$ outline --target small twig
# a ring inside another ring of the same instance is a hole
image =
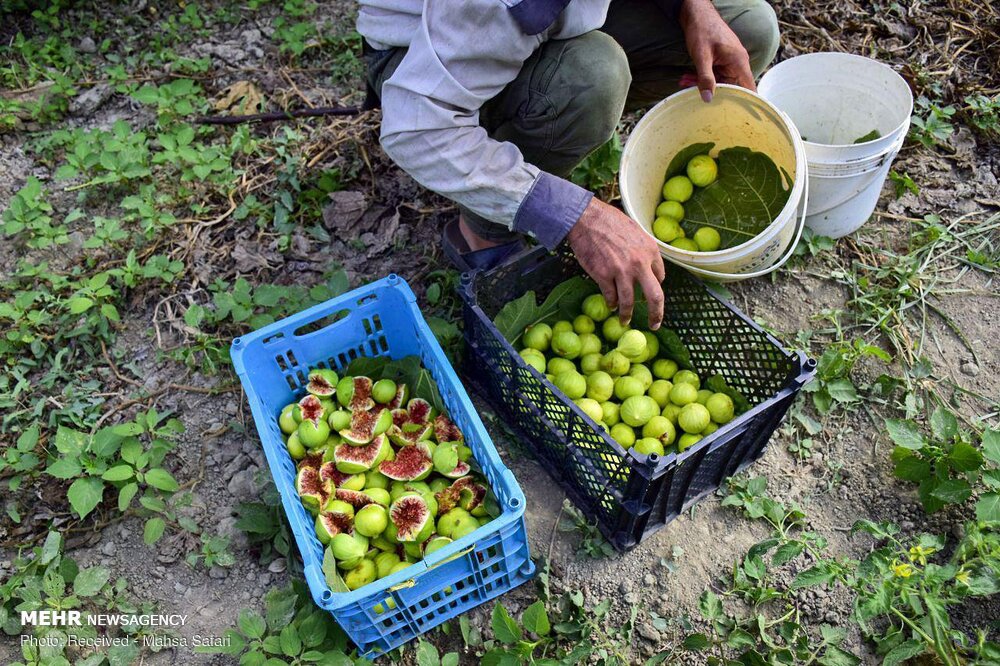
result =
[[[264,113],[245,115],[223,116],[212,116],[200,117],[195,120],[196,124],[219,125],[233,125],[245,123],[259,123],[280,121],[306,117],[339,116],[359,115],[364,110],[360,107],[317,107],[319,108]]]
[[[137,387],[142,387],[143,385],[139,382],[121,374],[116,365],[109,355],[105,342],[101,339],[100,343],[103,355],[114,375],[121,381]]]

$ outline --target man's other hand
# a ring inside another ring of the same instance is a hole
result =
[[[739,85],[752,91],[756,91],[748,53],[738,37],[722,18],[709,0],[684,0],[680,15],[680,22],[685,35],[685,41],[696,71],[698,87],[704,100],[711,101],[717,82]]]
[[[606,301],[612,309],[617,308],[622,322],[627,323],[631,320],[635,299],[635,284],[639,283],[648,304],[649,327],[654,330],[658,329],[663,319],[664,297],[661,284],[665,277],[663,261],[655,240],[633,220],[614,207],[594,198],[567,236],[570,245],[582,267],[598,284]]]

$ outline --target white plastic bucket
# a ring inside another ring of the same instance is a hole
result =
[[[805,224],[818,234],[837,238],[852,233],[866,222],[873,212],[892,163],[906,137],[913,104],[912,94],[906,82],[890,67],[869,58],[844,53],[815,53],[795,57],[778,64],[764,75],[758,87],[759,93],[789,116],[803,137],[808,163],[809,205]],[[877,129],[881,136],[877,139],[855,144],[855,140],[868,134]]]
[[[686,89],[668,97],[647,112],[633,130],[624,148],[620,168],[620,187],[624,210],[650,234],[667,167],[677,153],[694,143],[714,143],[713,155],[725,148],[742,146],[767,154],[791,179],[789,199],[772,223],[753,239],[739,245],[712,252],[691,252],[657,241],[663,257],[700,276],[721,281],[734,281],[762,275],[775,270],[790,257],[801,234],[805,207],[802,202],[806,195],[806,160],[804,147],[797,131],[787,116],[766,100],[747,90],[733,85],[719,85],[711,103],[705,104],[696,88]]]

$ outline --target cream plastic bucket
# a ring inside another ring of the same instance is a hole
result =
[[[721,149],[742,146],[767,154],[791,179],[789,199],[772,223],[753,239],[739,245],[712,252],[690,252],[657,241],[663,256],[697,275],[720,281],[735,281],[767,274],[782,265],[792,254],[802,231],[805,207],[807,170],[804,146],[798,132],[785,114],[760,96],[738,86],[719,85],[711,103],[705,103],[696,88],[683,90],[665,99],[648,111],[636,126],[625,145],[620,167],[620,187],[624,210],[650,234],[667,166],[678,152],[694,143],[714,142],[713,156]]]
[[[838,238],[851,233],[863,225],[873,212],[892,163],[906,137],[913,104],[912,93],[904,80],[888,66],[861,56],[839,53],[815,53],[792,58],[776,65],[763,76],[758,87],[759,93],[789,116],[803,137],[808,163],[809,205],[805,224],[818,234]],[[852,142],[874,130],[882,134],[878,139],[856,144]]]

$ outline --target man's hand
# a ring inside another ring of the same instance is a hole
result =
[[[705,102],[711,101],[717,82],[735,84],[756,92],[748,53],[737,36],[725,22],[709,0],[684,0],[679,18],[683,30],[688,51],[693,61],[697,76],[697,85]]]
[[[582,267],[598,284],[608,305],[613,309],[617,308],[622,322],[627,323],[631,320],[635,298],[635,283],[640,285],[648,303],[648,324],[652,330],[658,329],[663,319],[664,299],[661,283],[665,277],[663,261],[656,243],[636,222],[617,209],[594,197],[566,238]]]

